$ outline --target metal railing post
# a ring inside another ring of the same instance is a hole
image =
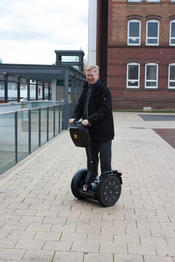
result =
[[[47,107],[47,141],[49,141],[49,107]]]
[[[17,101],[20,102],[20,77],[18,77],[17,80]]]
[[[42,84],[42,100],[46,99],[45,98],[45,94],[44,89],[45,91],[45,85],[43,81]]]
[[[60,125],[61,121],[60,116],[60,108],[61,106],[59,104],[59,116],[58,127],[58,131],[60,134]]]
[[[30,100],[30,79],[27,79],[27,100],[31,101]]]
[[[39,127],[39,135],[38,133],[39,137],[39,147],[41,147],[41,108],[39,108],[39,113],[38,111],[39,115],[39,122],[38,125],[39,123],[38,129]]]
[[[64,86],[65,90],[65,108],[64,123],[64,129],[67,129],[68,125],[69,113],[69,105],[68,94],[69,78],[69,72],[67,68],[65,71],[65,77],[64,75],[65,79],[65,88]]]
[[[76,78],[73,78],[72,76],[72,81],[71,96],[72,110],[72,112],[75,106],[75,97],[76,89],[75,91],[76,87]]]
[[[53,106],[53,137],[55,137],[55,107],[57,106]]]
[[[38,100],[38,80],[36,80],[36,100]]]
[[[18,160],[18,114],[16,111],[14,117],[15,115],[15,161],[17,164]]]
[[[31,153],[31,110],[29,110],[28,113],[28,149],[30,155]]]
[[[5,79],[4,86],[5,90],[4,92],[4,96],[5,100],[4,98],[5,102],[8,102],[8,75],[5,75]]]

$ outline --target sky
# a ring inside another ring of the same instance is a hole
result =
[[[54,64],[56,59],[55,50],[78,50],[82,49],[87,57],[88,41],[88,0],[8,0],[0,0],[0,57],[3,63],[41,64]]]

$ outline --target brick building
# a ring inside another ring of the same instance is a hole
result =
[[[97,0],[97,62],[101,67],[101,79],[106,82],[112,93],[113,105],[113,109],[142,109],[145,107],[150,107],[153,109],[175,109],[175,0]]]

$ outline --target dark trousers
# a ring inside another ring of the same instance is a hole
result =
[[[93,142],[91,144],[91,148],[93,164],[93,170],[94,176],[95,178],[98,174],[98,170],[99,158],[100,160],[101,173],[102,173],[106,171],[110,171],[111,169],[111,154],[112,156],[111,149],[112,141],[110,140],[108,141],[103,142],[99,143]]]

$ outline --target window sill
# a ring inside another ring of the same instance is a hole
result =
[[[138,90],[136,91],[140,90],[140,87],[136,88],[137,87],[126,87],[126,90],[131,90],[135,91]]]
[[[151,88],[147,87],[144,87],[144,90],[150,90],[154,91],[152,90],[157,91],[155,90],[159,91],[161,90],[157,87],[149,87]]]

